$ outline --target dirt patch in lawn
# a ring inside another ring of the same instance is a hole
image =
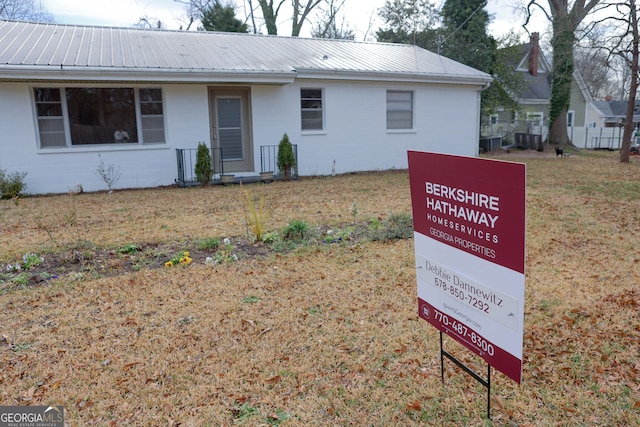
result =
[[[0,264],[16,264],[28,253],[45,259],[30,271],[52,275],[33,286],[11,284],[0,295],[0,405],[63,405],[69,426],[195,426],[271,425],[294,426],[484,425],[485,391],[451,364],[446,364],[446,384],[440,383],[439,334],[417,316],[413,240],[370,241],[365,231],[395,214],[412,211],[406,170],[228,187],[147,190],[25,198],[17,206],[8,201],[0,203]],[[620,165],[614,153],[579,153],[566,158],[513,158],[527,163],[527,274],[523,383],[519,387],[499,373],[492,378],[493,426],[592,425],[636,426],[640,415],[640,267],[640,173],[638,163]],[[244,220],[244,189],[258,199],[263,198],[271,213],[264,229],[280,234],[291,220],[302,220],[318,233],[313,240],[293,246],[253,245]],[[481,373],[487,365],[449,339],[446,348]],[[165,268],[164,262],[187,251],[192,263]],[[210,238],[219,240],[219,249],[197,249]],[[227,248],[219,263],[206,261]]]

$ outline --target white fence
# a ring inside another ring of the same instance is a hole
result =
[[[510,121],[508,122],[482,123],[481,131],[483,136],[481,136],[481,147],[488,150],[494,149],[507,146],[513,146],[517,145],[516,137],[517,133],[534,134],[541,135],[543,143],[547,146],[548,127],[539,125],[530,121]],[[575,146],[579,148],[616,150],[621,148],[622,143],[623,131],[622,127],[599,128],[587,127],[569,127],[567,130],[568,136]],[[635,138],[634,142],[638,142],[639,138]]]
[[[568,136],[576,147],[592,149],[612,149],[610,150],[620,149],[622,144],[623,131],[623,127],[607,128],[573,127],[568,129]]]

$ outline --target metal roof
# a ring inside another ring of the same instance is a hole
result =
[[[416,46],[352,41],[196,31],[177,31],[70,25],[0,20],[0,79],[93,79],[98,80],[139,78],[172,81],[214,80],[219,78],[260,81],[264,79],[283,82],[302,77],[341,78],[374,80],[441,81],[469,84],[485,84],[493,79],[487,74]]]

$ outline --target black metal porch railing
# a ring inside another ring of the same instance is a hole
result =
[[[176,149],[177,167],[178,176],[176,180],[176,184],[181,187],[195,186],[200,184],[195,175],[195,167],[197,156],[197,149]],[[212,159],[213,173],[212,180],[215,175],[220,175],[224,174],[222,150],[221,148],[216,148],[212,150]]]
[[[178,186],[183,187],[195,186],[200,184],[195,175],[195,167],[197,159],[197,149],[176,149],[177,167],[177,173],[178,177],[175,181]],[[273,172],[274,176],[283,177],[284,172],[279,170],[277,166],[277,159],[278,145],[269,145],[265,146],[260,146],[261,164],[261,172]],[[216,148],[211,151],[212,155],[213,175],[214,182],[216,176],[224,175],[223,158],[223,153],[221,148]],[[294,156],[296,163],[291,172],[291,178],[298,179],[298,166],[297,145],[293,145]]]
[[[273,172],[274,176],[278,176],[280,177],[284,175],[284,172],[279,170],[277,166],[277,161],[278,145],[268,145],[264,146],[260,146],[261,158],[261,172]],[[291,178],[298,179],[298,166],[297,145],[292,144],[296,166],[294,166],[291,172]]]

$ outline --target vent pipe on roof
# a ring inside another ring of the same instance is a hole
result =
[[[530,46],[529,63],[529,71],[532,76],[537,76],[538,72],[539,58],[540,51],[539,42],[539,32],[535,32],[531,34]]]

